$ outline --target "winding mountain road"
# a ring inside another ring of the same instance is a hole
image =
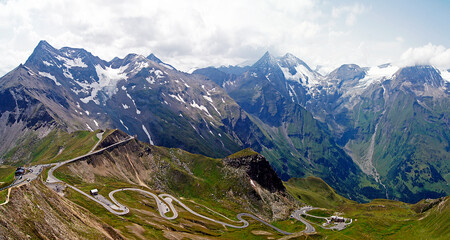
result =
[[[150,196],[154,198],[157,204],[158,210],[161,216],[161,217],[165,218],[169,220],[175,219],[178,217],[178,213],[174,207],[171,203],[167,203],[163,198],[164,202],[162,201],[161,200],[158,196],[151,192],[136,188],[125,188],[121,189],[118,189],[114,190],[109,193],[109,197],[115,204],[119,206],[124,206],[118,202],[114,197],[113,195],[117,192],[122,191],[134,191],[139,192],[145,195]],[[173,216],[169,217],[166,216],[166,213],[170,212],[171,211],[173,212]]]
[[[30,174],[27,179],[34,180],[41,173],[43,168],[46,167],[51,166],[51,168],[48,172],[48,176],[46,182],[48,184],[63,183],[68,187],[72,189],[104,207],[108,211],[116,215],[125,215],[130,212],[129,208],[119,202],[115,199],[114,194],[121,191],[134,191],[154,198],[157,204],[158,210],[161,217],[170,220],[176,219],[178,217],[178,213],[172,202],[177,203],[187,211],[196,216],[204,219],[224,226],[241,229],[249,226],[249,222],[242,217],[248,217],[260,222],[265,225],[284,235],[290,235],[291,233],[280,229],[249,213],[241,213],[237,214],[237,219],[240,221],[233,221],[242,224],[240,225],[236,225],[228,223],[208,217],[194,211],[178,199],[171,195],[167,194],[161,194],[157,195],[151,192],[137,188],[122,188],[111,191],[108,195],[112,202],[106,199],[101,200],[100,196],[94,197],[75,187],[59,179],[54,176],[54,171],[60,167],[69,163],[81,160],[87,157],[104,151],[131,140],[135,137],[131,137],[113,144],[107,147],[94,151],[102,140],[102,133],[98,133],[97,136],[99,140],[93,148],[88,153],[66,161],[52,164],[45,164],[32,166],[31,168]],[[305,220],[299,216],[302,214],[294,214],[294,216],[298,216],[298,220],[305,224],[306,228],[301,232],[310,233],[315,231],[314,227]],[[172,216],[166,216],[166,214],[172,212]],[[20,184],[15,181],[12,185],[16,185]],[[25,179],[19,183],[25,183]]]
[[[132,135],[131,137],[113,144],[107,147],[94,151],[95,149],[99,144],[102,140],[102,133],[98,133],[97,136],[99,140],[96,144],[91,150],[91,151],[86,154],[66,161],[53,164],[53,167],[49,170],[48,175],[46,182],[49,183],[63,182],[55,177],[54,178],[53,172],[58,168],[66,164],[77,161],[92,155],[102,152],[118,145],[129,141],[135,138]]]
[[[309,214],[306,212],[316,209],[320,209],[322,208],[318,208],[307,206],[309,207],[304,207],[300,209],[293,212],[292,217],[300,221],[306,225],[305,233],[310,233],[315,231],[315,228],[305,219],[301,216],[303,215],[315,218],[327,220],[329,219],[326,217],[322,217]],[[342,222],[338,223],[337,222],[334,226],[328,227],[318,225],[322,228],[330,230],[337,230],[339,231],[344,229],[353,222],[351,218],[349,223]]]
[[[250,217],[279,232],[282,234],[288,235],[293,234],[282,230],[270,224],[251,214],[245,213],[241,213],[237,215],[237,218],[243,225],[234,225],[205,216],[194,211],[179,200],[171,195],[167,194],[161,194],[158,196],[154,193],[137,188],[124,188],[111,191],[108,195],[111,200],[114,204],[109,204],[96,198],[69,184],[65,183],[68,187],[74,190],[101,205],[110,212],[117,215],[124,215],[129,213],[129,209],[120,203],[114,198],[114,194],[121,191],[135,191],[154,198],[157,204],[158,210],[161,216],[166,219],[171,220],[178,218],[178,213],[171,201],[175,201],[187,211],[196,216],[228,227],[237,228],[245,228],[249,226],[249,222],[243,219],[243,217]],[[89,153],[83,155],[66,161],[54,164],[52,168],[49,170],[46,182],[50,184],[63,182],[55,177],[53,174],[55,170],[64,165],[70,163],[80,160],[94,154],[101,152],[125,142],[132,140],[134,137],[123,140],[104,148],[94,151],[102,139],[102,134],[96,134],[99,140]],[[173,212],[172,216],[166,216],[168,212]]]
[[[306,233],[310,233],[315,232],[315,228],[312,225],[312,224],[302,217],[300,216],[307,213],[305,212],[312,210],[316,208],[310,207],[304,207],[300,209],[293,212],[292,216],[299,221],[301,221],[306,227],[304,231],[302,232]]]

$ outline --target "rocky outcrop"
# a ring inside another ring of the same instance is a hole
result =
[[[239,152],[228,157],[223,160],[226,165],[236,168],[243,169],[253,181],[255,181],[265,189],[269,190],[271,192],[285,192],[286,190],[281,180],[271,166],[267,160],[262,155],[257,153],[250,149],[246,149]]]
[[[247,194],[253,202],[260,204],[260,209],[267,214],[263,215],[270,216],[270,220],[285,219],[296,205],[295,201],[286,191],[286,189],[283,183],[264,156],[250,149],[245,149],[243,150],[223,159],[223,162],[228,169],[233,172],[233,170],[240,179],[250,185],[250,189]]]

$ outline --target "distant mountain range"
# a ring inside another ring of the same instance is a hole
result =
[[[268,122],[273,119],[265,118],[263,112],[258,112],[262,97],[277,93],[277,97],[269,99],[284,99],[285,103],[275,106],[299,105],[303,107],[322,123],[328,125],[322,129],[329,130],[335,142],[348,154],[364,173],[372,177],[387,190],[385,198],[398,199],[405,201],[416,202],[423,198],[448,195],[450,190],[448,185],[449,179],[450,150],[449,139],[449,93],[450,79],[448,70],[439,70],[431,66],[417,66],[400,68],[389,64],[367,68],[362,68],[354,64],[346,64],[324,76],[314,71],[305,63],[291,54],[276,58],[267,53],[244,74],[238,75],[222,70],[211,68],[199,69],[195,73],[204,75],[221,86],[248,112],[257,114]],[[288,135],[294,145],[301,139]],[[270,109],[271,103],[266,102],[262,104]],[[290,155],[295,150],[291,149],[284,154]],[[287,118],[283,117],[281,121],[285,124]]]
[[[344,65],[325,76],[311,69],[307,64],[291,54],[276,58],[267,53],[252,66],[197,69],[193,74],[181,72],[152,54],[147,57],[130,53],[124,59],[115,58],[108,63],[83,49],[67,48],[56,49],[42,40],[27,61],[0,79],[0,134],[0,161],[16,165],[29,161],[30,155],[23,149],[38,142],[53,131],[67,131],[117,128],[144,141],[157,145],[180,148],[212,157],[223,157],[247,147],[251,147],[265,156],[282,179],[314,175],[322,178],[342,195],[360,201],[382,197],[412,202],[425,198],[449,195],[449,115],[449,81],[445,79],[450,73],[427,66],[399,68],[388,64],[370,68],[362,68],[356,65]]]

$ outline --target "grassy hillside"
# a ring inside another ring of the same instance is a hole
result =
[[[341,215],[354,220],[348,228],[341,231],[333,231],[320,228],[322,221],[308,217],[315,225],[317,233],[309,236],[292,236],[297,239],[450,239],[450,219],[449,197],[433,200],[424,200],[416,204],[380,199],[364,204],[360,204],[342,197],[322,179],[316,177],[294,178],[284,183],[287,193],[266,191],[255,179],[251,181],[248,169],[259,162],[251,161],[246,166],[245,161],[261,156],[249,148],[229,156],[233,163],[243,163],[241,167],[227,165],[226,160],[210,158],[178,149],[158,147],[133,140],[109,150],[59,168],[55,173],[57,177],[87,192],[96,187],[100,194],[107,197],[108,193],[116,188],[135,187],[150,191],[156,194],[163,193],[172,194],[195,211],[212,218],[231,223],[236,220],[236,214],[243,212],[253,213],[286,231],[297,232],[304,230],[304,224],[288,216],[303,204],[324,208],[310,213],[319,216]],[[0,207],[0,216],[6,224],[7,228],[0,224],[0,234],[14,238],[21,238],[27,234],[34,238],[40,238],[52,236],[69,239],[79,238],[90,239],[103,238],[108,235],[113,238],[140,239],[262,239],[285,237],[260,223],[248,218],[250,226],[244,229],[227,228],[189,213],[176,203],[175,206],[179,212],[179,218],[169,221],[159,216],[155,200],[135,192],[118,192],[115,197],[130,208],[130,213],[124,216],[117,216],[110,213],[102,207],[84,196],[68,188],[60,192],[63,197],[46,188],[39,179],[28,185],[12,191],[10,203]],[[41,156],[50,156],[51,149],[58,149],[60,141],[51,141]],[[0,168],[2,179],[9,179],[15,168],[11,167]],[[110,131],[105,142],[117,140],[120,136],[119,132]],[[81,134],[81,139],[94,138],[91,133]],[[71,136],[80,139],[79,132]],[[68,139],[66,143],[80,143]],[[76,148],[65,145],[68,150]],[[71,224],[60,223],[61,219]],[[271,183],[275,179],[265,179]],[[60,229],[56,233],[51,229]],[[15,209],[20,209],[18,214]]]
[[[345,217],[353,219],[353,223],[347,228],[341,231],[334,231],[326,230],[316,226],[316,229],[323,238],[330,239],[438,239],[450,239],[450,196],[443,198],[432,200],[423,200],[416,204],[410,204],[396,201],[381,199],[376,199],[369,203],[361,204],[348,200],[336,194],[335,191],[319,178],[311,177],[306,178],[292,179],[285,183],[287,189],[289,193],[301,201],[309,205],[327,208],[327,211],[312,211],[309,213],[319,216],[328,216],[336,213]],[[318,221],[311,218],[310,220],[320,225],[323,221]]]
[[[186,204],[196,211],[210,217],[232,223],[223,216],[235,221],[238,213],[245,212],[252,213],[276,224],[281,228],[291,231],[303,231],[304,225],[294,220],[286,221],[291,212],[297,207],[294,199],[284,192],[271,192],[265,189],[254,180],[252,185],[250,177],[246,172],[247,168],[253,168],[255,165],[245,165],[241,168],[228,166],[222,159],[209,158],[201,155],[188,153],[182,150],[153,146],[133,140],[128,143],[101,154],[90,157],[83,161],[75,162],[60,168],[55,172],[55,176],[87,192],[96,187],[104,197],[113,189],[128,187],[138,187],[156,193],[169,193],[179,198]],[[65,193],[68,198],[95,213],[103,220],[118,229],[128,237],[136,239],[136,234],[126,222],[131,222],[143,227],[142,232],[147,238],[158,239],[172,235],[189,237],[193,234],[205,237],[219,237],[229,239],[238,239],[244,236],[251,239],[264,239],[265,237],[251,232],[263,230],[274,236],[280,237],[281,235],[269,228],[259,223],[249,219],[252,226],[245,229],[226,228],[186,212],[181,207],[177,206],[180,211],[180,217],[173,221],[168,221],[160,217],[156,210],[154,200],[133,192],[122,192],[117,194],[117,199],[131,208],[131,213],[124,216],[122,220],[88,200],[83,196],[71,190],[67,189]],[[248,148],[228,157],[233,159],[262,157]],[[149,226],[148,222],[156,223]],[[248,164],[258,164],[256,161]],[[265,166],[270,167],[267,161]]]
[[[30,138],[26,139],[19,145],[18,145],[8,152],[4,157],[5,163],[11,163],[15,166],[18,166],[31,163],[33,164],[41,164],[52,163],[66,160],[85,154],[91,150],[92,148],[99,140],[95,135],[100,132],[98,130],[94,132],[84,131],[77,131],[72,133],[68,133],[60,130],[54,130],[45,137],[41,139]]]
[[[346,148],[351,151],[355,160],[367,168],[366,171],[373,172],[369,166],[374,166],[382,182],[386,185],[389,198],[414,203],[424,198],[437,198],[450,194],[449,180],[450,158],[449,146],[450,132],[446,119],[449,113],[449,102],[448,98],[437,99],[429,97],[418,97],[408,92],[400,91],[394,91],[389,97],[388,101],[384,102],[382,92],[376,91],[363,97],[350,113],[353,121],[348,131],[350,138],[340,141],[347,142]]]
[[[308,177],[306,178],[292,178],[288,181],[285,184],[287,191],[299,201],[311,206],[327,208],[335,208],[339,206],[348,203],[353,202],[339,195],[326,183],[322,179],[315,177]]]
[[[14,181],[14,175],[16,168],[12,166],[4,165],[0,165],[0,188],[7,186]]]

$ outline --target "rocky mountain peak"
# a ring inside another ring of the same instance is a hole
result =
[[[344,64],[337,69],[332,72],[328,75],[329,78],[343,81],[350,80],[357,80],[361,79],[365,77],[366,73],[363,68],[355,64]]]
[[[255,181],[264,188],[272,192],[285,192],[285,188],[281,180],[268,162],[265,157],[254,151],[248,148],[229,156],[223,160],[225,164],[231,167],[239,169],[243,169],[253,181]]]
[[[257,68],[266,67],[277,65],[277,61],[275,57],[273,57],[268,51],[252,66]]]
[[[294,55],[290,53],[286,53],[283,57],[279,58],[279,61],[281,66],[285,66],[291,68],[295,68],[296,66],[303,65],[308,71],[313,72],[313,70],[303,61]],[[291,73],[294,74],[296,73]]]
[[[147,55],[147,59],[148,59],[157,63],[163,63],[161,60],[152,53],[148,56]]]
[[[149,59],[151,61],[158,63],[158,64],[170,69],[175,70],[177,70],[173,66],[164,62],[157,57],[152,53],[146,58]]]
[[[53,58],[53,56],[58,54],[58,50],[53,47],[47,42],[45,40],[41,40],[38,44],[33,51],[33,52],[29,57],[26,62],[25,65],[29,66],[30,65],[34,65],[38,63],[38,62],[47,61]]]
[[[439,73],[434,67],[426,65],[419,65],[417,66],[405,67],[398,70],[395,74],[395,79],[398,84],[401,84],[407,82],[411,83],[413,85],[422,86],[426,84],[433,87],[439,87],[443,85],[444,81]]]
[[[292,54],[288,53],[282,57],[278,59],[278,63],[286,79],[289,80],[301,83],[303,85],[308,85],[306,86],[317,84],[319,79],[320,75],[314,71],[303,61]]]
[[[57,50],[46,41],[45,40],[41,40],[38,44],[34,50],[35,51],[45,50],[46,51],[53,51]]]

